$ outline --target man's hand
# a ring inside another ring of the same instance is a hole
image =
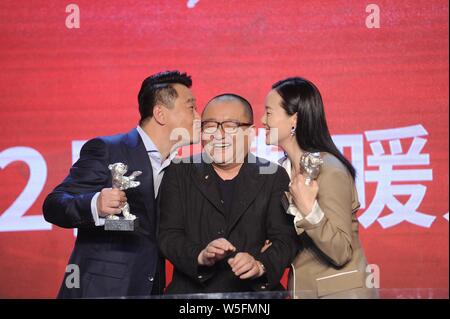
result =
[[[105,188],[101,190],[100,194],[97,199],[97,210],[100,217],[105,217],[109,215],[121,214],[121,209],[127,200],[126,196],[124,192],[118,189]]]
[[[264,266],[258,261],[254,257],[247,253],[239,253],[233,258],[229,258],[228,262],[231,267],[233,272],[237,276],[241,279],[257,278],[263,275],[265,272]]]
[[[209,243],[206,248],[201,251],[198,257],[198,265],[211,266],[217,262],[223,259],[230,253],[236,251],[236,249],[230,242],[223,238],[219,238]]]
[[[272,242],[271,241],[267,239],[264,244],[265,245],[261,248],[260,252],[263,253],[272,245]]]

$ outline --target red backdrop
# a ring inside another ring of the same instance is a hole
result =
[[[62,229],[43,222],[41,208],[44,198],[66,175],[78,148],[76,141],[83,141],[92,137],[126,131],[137,124],[138,116],[136,97],[142,80],[151,73],[167,69],[180,69],[192,75],[200,109],[210,97],[225,91],[241,94],[253,102],[257,120],[262,116],[264,98],[272,83],[286,76],[301,75],[316,83],[323,95],[330,128],[337,142],[359,169],[358,189],[363,200],[361,235],[369,262],[380,267],[382,288],[448,287],[448,110],[449,106],[448,47],[448,1],[377,1],[375,10],[367,1],[210,1],[75,1],[79,12],[80,27],[71,28],[76,14],[66,1],[39,1],[27,2],[2,0],[0,4],[0,177],[2,193],[0,197],[0,297],[52,297],[56,295],[75,238],[72,230]],[[261,144],[256,150],[265,152]]]

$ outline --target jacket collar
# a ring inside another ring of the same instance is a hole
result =
[[[229,217],[227,235],[229,234],[241,217],[256,198],[265,181],[265,175],[260,173],[259,168],[265,164],[262,161],[249,152],[236,178],[233,202],[231,206],[231,211]],[[194,184],[199,189],[202,194],[220,213],[225,214],[224,206],[220,198],[220,194],[215,179],[212,165],[204,161],[206,155],[203,152],[199,163],[194,163],[194,171],[193,178]]]
[[[152,213],[154,209],[154,199],[153,174],[152,166],[146,149],[142,140],[136,128],[134,128],[126,134],[124,143],[128,152],[129,167],[131,167],[135,170],[139,170],[143,173],[136,179],[142,183],[138,188],[143,196],[145,206],[148,214]]]

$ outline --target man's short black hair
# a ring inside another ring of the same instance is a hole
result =
[[[160,103],[168,107],[173,107],[174,100],[179,96],[172,84],[181,84],[189,88],[192,86],[192,81],[190,76],[185,73],[181,73],[178,71],[166,71],[157,73],[146,78],[142,83],[141,88],[138,94],[139,111],[141,116],[140,123],[141,125],[145,119],[153,117],[153,109],[156,104]]]
[[[214,97],[207,103],[205,109],[204,107],[203,113],[204,113],[208,105],[212,103],[212,102],[225,101],[236,101],[243,105],[244,107],[245,112],[249,121],[249,123],[253,123],[253,110],[251,105],[249,101],[243,97],[239,95],[232,93],[224,93]]]

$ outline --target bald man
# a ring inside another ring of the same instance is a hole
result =
[[[222,94],[212,99],[205,108],[202,115],[202,138],[203,152],[200,156],[190,159],[192,163],[182,162],[169,166],[161,186],[161,213],[159,237],[160,250],[174,266],[173,279],[165,292],[172,294],[196,293],[239,292],[282,290],[280,279],[285,269],[296,255],[296,235],[291,226],[292,218],[284,212],[281,202],[282,193],[288,189],[289,179],[285,171],[275,164],[260,159],[249,153],[251,141],[254,135],[253,112],[250,103],[242,97],[234,94]],[[267,239],[272,244],[262,249]]]

